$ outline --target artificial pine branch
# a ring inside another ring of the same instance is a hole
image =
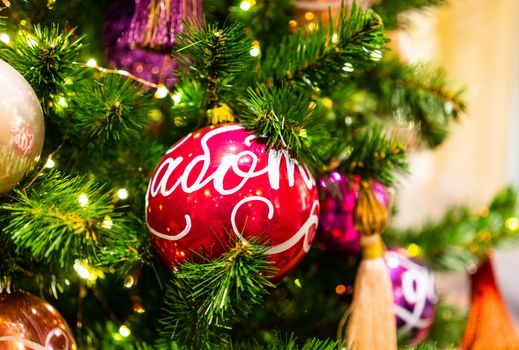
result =
[[[19,253],[29,251],[35,259],[57,267],[70,269],[76,259],[85,259],[91,262],[95,262],[101,248],[123,237],[129,230],[123,218],[121,213],[115,212],[111,200],[111,195],[100,186],[84,177],[72,177],[64,176],[57,172],[53,172],[40,177],[28,191],[22,190],[15,190],[16,197],[14,202],[3,205],[4,215],[9,217],[9,222],[4,229],[5,233],[10,235]]]
[[[289,21],[294,18],[294,5],[292,0],[279,0],[275,1],[267,0],[258,0],[249,10],[243,11],[240,7],[236,6],[231,8],[231,15],[252,30],[252,37],[258,41],[262,50],[265,51],[279,40],[279,38],[288,36],[290,33]]]
[[[14,37],[12,46],[0,52],[0,57],[6,61],[25,77],[40,99],[44,108],[52,108],[52,104],[56,102],[58,95],[64,93],[67,89],[66,85],[72,83],[66,79],[71,78],[79,69],[74,63],[83,45],[82,38],[74,39],[74,31],[64,32],[56,25],[49,27],[41,27],[36,25],[32,34],[24,31]]]
[[[152,257],[151,246],[148,235],[143,233],[148,229],[141,222],[140,230],[134,229],[126,232],[126,234],[118,239],[110,240],[110,245],[102,246],[97,256],[97,260],[93,262],[93,266],[108,270],[115,275],[125,278],[142,265],[151,263]],[[139,219],[130,214],[133,222],[138,222]]]
[[[8,19],[4,16],[0,15],[0,31],[3,31],[5,29],[6,25],[6,19]],[[3,7],[0,7],[0,12],[1,14],[4,9]],[[2,49],[1,45],[0,47],[0,51]]]
[[[519,241],[519,226],[516,219],[518,214],[516,192],[511,188],[507,188],[497,194],[489,207],[479,213],[475,213],[467,207],[450,208],[445,216],[437,222],[430,222],[418,230],[411,229],[403,231],[389,230],[387,237],[390,245],[397,246],[408,246],[412,244],[419,246],[419,258],[427,261],[427,265],[437,270],[464,270],[469,266],[476,267],[481,259],[486,256],[488,250],[497,246],[508,244]]]
[[[281,42],[280,46],[267,50],[261,70],[267,80],[272,76],[274,84],[278,85],[285,81],[293,81],[312,87],[327,88],[336,88],[337,83],[350,75],[350,73],[372,65],[381,58],[385,40],[383,33],[382,22],[379,16],[371,10],[366,11],[361,7],[353,3],[349,12],[345,6],[341,8],[337,26],[330,22],[326,29],[320,24],[309,34],[301,30]]]
[[[347,149],[347,154],[345,159],[339,161],[338,169],[347,174],[353,174],[358,175],[365,179],[374,178],[388,187],[394,184],[397,173],[408,173],[408,165],[403,145],[395,138],[386,136],[380,126],[371,129],[361,131],[359,135],[355,135],[350,145]]]
[[[268,288],[273,286],[267,277],[272,275],[273,271],[265,253],[266,248],[252,243],[246,243],[239,241],[235,247],[214,261],[209,261],[203,264],[187,262],[179,266],[165,292],[165,299],[164,316],[160,321],[163,327],[161,332],[166,342],[174,340],[184,345],[195,348],[205,342],[218,340],[221,345],[229,341],[227,334],[215,334],[217,330],[221,331],[231,329],[235,323],[246,318],[256,306],[261,305],[263,298],[268,292]]]
[[[140,88],[136,86],[129,80],[118,76],[108,75],[96,80],[89,77],[80,82],[76,82],[75,92],[72,96],[69,106],[69,114],[71,118],[71,125],[72,133],[84,142],[93,142],[98,146],[106,142],[119,143],[133,142],[139,137],[139,133],[149,122],[148,112],[149,105]]]
[[[412,11],[417,12],[424,11],[430,8],[444,6],[447,0],[383,0],[379,1],[374,1],[373,10],[377,12],[381,17],[387,30],[394,29],[405,24],[401,16],[403,13]]]
[[[177,132],[179,136],[183,136],[191,131],[203,127],[207,122],[207,115],[204,109],[206,101],[205,100],[205,93],[200,80],[186,78],[175,84],[175,92],[177,96],[181,96],[179,100],[171,106],[171,115],[175,128],[170,128],[172,132]],[[173,139],[177,139],[177,137],[173,137]]]
[[[16,246],[12,241],[11,236],[1,230],[0,231],[0,256],[2,257],[0,260],[0,294],[5,287],[2,286],[2,281],[9,281],[13,279],[13,276],[26,275],[31,275],[35,273],[37,263],[31,258],[30,254],[16,254]]]
[[[245,34],[245,28],[235,23],[222,28],[210,23],[200,27],[195,24],[184,24],[184,31],[177,35],[174,55],[181,64],[188,70],[184,73],[178,72],[182,76],[188,76],[192,79],[197,79],[203,83],[207,96],[206,109],[212,109],[221,101],[220,90],[232,90],[240,74],[250,71],[254,60],[250,53],[252,46],[251,39]]]
[[[241,100],[245,107],[240,115],[240,122],[248,129],[256,134],[266,143],[267,147],[279,150],[288,150],[299,160],[313,168],[320,167],[316,150],[312,148],[312,142],[315,136],[319,134],[319,129],[311,115],[313,103],[307,95],[287,85],[277,88],[269,88],[264,85],[260,85],[254,90],[249,88],[249,98]]]
[[[447,305],[440,300],[440,301],[437,307],[436,316],[433,322],[431,331],[425,343],[435,344],[442,349],[455,349],[459,344],[463,336],[467,321],[467,312],[452,306]]]
[[[429,147],[434,147],[442,143],[447,136],[449,122],[458,120],[460,116],[466,109],[465,103],[460,98],[461,91],[452,91],[448,89],[444,71],[431,69],[421,64],[407,65],[394,58],[385,60],[380,64],[368,69],[362,75],[355,75],[355,82],[356,88],[370,96],[373,103],[368,105],[364,113],[382,118],[394,118],[402,124],[413,123],[417,129],[420,137]]]
[[[301,345],[296,336],[292,334],[288,335],[284,334],[276,334],[274,338],[269,340],[252,338],[238,343],[232,344],[225,348],[227,350],[260,350],[264,349],[277,350],[336,350],[340,349],[338,341],[332,340],[322,340],[314,338],[311,338],[307,340]]]

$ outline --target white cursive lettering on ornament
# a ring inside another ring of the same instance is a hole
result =
[[[184,229],[179,233],[175,235],[169,235],[163,234],[158,231],[154,229],[148,224],[147,226],[151,233],[163,239],[168,240],[174,241],[178,240],[182,238],[188,234],[192,226],[191,216],[187,215],[184,215],[186,223],[186,225]],[[146,212],[146,222],[147,220],[147,210]]]
[[[310,230],[313,225],[317,226],[318,222],[318,216],[313,213],[318,212],[319,206],[319,201],[315,200],[312,206],[309,217],[301,227],[291,238],[284,242],[275,246],[271,247],[267,250],[267,254],[277,254],[285,251],[291,248],[298,243],[301,238],[304,238],[303,245],[303,251],[308,252],[310,248],[309,240]],[[267,206],[269,211],[268,210],[267,219],[272,220],[274,213],[274,207],[271,201],[261,196],[251,196],[242,199],[233,209],[231,216],[231,222],[234,234],[243,242],[247,243],[247,240],[243,237],[238,229],[236,222],[236,215],[239,208],[247,202],[258,201],[264,202]]]
[[[395,314],[406,324],[400,329],[405,332],[414,328],[421,329],[428,327],[432,323],[432,319],[428,320],[421,319],[428,297],[433,303],[436,298],[434,291],[434,277],[423,267],[407,259],[401,259],[399,254],[394,252],[387,252],[388,255],[394,255],[393,259],[398,259],[400,265],[404,266],[407,270],[402,275],[402,288],[404,299],[409,303],[414,305],[412,312],[398,305],[394,305]],[[433,295],[428,295],[428,291],[431,287],[433,291]]]
[[[234,155],[230,154],[223,157],[217,169],[211,174],[207,174],[211,161],[211,153],[208,144],[211,138],[217,135],[243,129],[238,125],[231,125],[214,129],[208,132],[202,137],[201,144],[204,153],[193,158],[181,174],[174,174],[177,169],[184,161],[184,157],[180,156],[164,160],[157,170],[154,177],[150,183],[150,195],[155,198],[159,193],[166,198],[180,186],[185,193],[194,193],[213,181],[214,190],[223,195],[236,194],[250,179],[258,177],[267,173],[271,189],[279,189],[281,160],[284,155],[289,186],[293,188],[296,165],[307,188],[312,189],[315,185],[315,181],[307,169],[292,159],[283,151],[270,150],[268,156],[268,165],[262,169],[256,169],[258,164],[258,156],[251,151],[244,151]],[[224,179],[231,169],[234,174],[242,178],[238,184],[231,188],[224,188]],[[249,170],[244,171],[239,168],[240,160],[246,156],[251,159]],[[194,167],[202,165],[197,177],[191,184],[187,182]],[[166,153],[169,154],[192,137],[191,133]],[[175,175],[176,181],[168,187],[168,181]],[[250,142],[250,135],[246,140]]]
[[[29,349],[34,350],[70,350],[70,342],[65,332],[60,328],[53,328],[47,335],[44,345],[39,344],[24,338],[16,336],[0,336],[0,342],[14,342],[20,344]],[[61,349],[57,349],[52,346],[51,341],[56,337],[63,337],[66,343],[65,348]]]
[[[269,150],[267,167],[257,170],[258,156],[250,151],[243,151],[236,154],[229,154],[223,157],[219,165],[213,174],[206,175],[211,162],[211,155],[208,143],[211,138],[217,135],[243,129],[238,125],[230,125],[211,130],[202,137],[201,144],[203,154],[194,157],[181,174],[175,174],[175,170],[184,160],[183,156],[165,159],[156,172],[154,177],[150,182],[147,196],[155,197],[160,193],[164,197],[170,196],[180,185],[184,193],[192,193],[198,191],[212,181],[214,189],[222,195],[229,195],[237,192],[252,178],[267,174],[271,188],[277,191],[280,187],[280,168],[284,156],[288,183],[288,187],[293,187],[295,183],[295,176],[296,166],[306,187],[310,190],[315,186],[315,181],[308,169],[292,159],[285,151]],[[286,241],[270,248],[266,253],[271,254],[278,254],[291,248],[304,238],[303,247],[304,251],[308,252],[310,248],[308,241],[311,227],[318,224],[318,216],[313,213],[319,209],[319,203],[316,199],[312,206],[309,217],[294,235]],[[265,203],[269,210],[267,218],[271,220],[274,214],[274,208],[271,201],[261,196],[251,196],[242,199],[234,207],[231,214],[231,222],[234,234],[242,241],[247,242],[238,229],[236,223],[236,216],[239,208],[247,202],[258,201]],[[189,232],[192,226],[191,217],[185,214],[186,226],[181,232],[175,235],[166,235],[147,225],[151,233],[163,239],[175,241],[185,237]],[[232,188],[224,189],[224,179],[231,169],[235,175],[241,177],[241,182]],[[188,179],[191,172],[199,163],[203,166],[193,183],[188,184]],[[170,154],[192,137],[190,133],[169,150],[166,154]],[[238,167],[242,158],[250,158],[250,167],[245,171]],[[251,148],[255,135],[248,135],[243,143]],[[168,181],[174,175],[178,179],[168,188]],[[146,217],[148,213],[148,197],[146,197]]]

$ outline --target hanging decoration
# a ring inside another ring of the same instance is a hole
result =
[[[166,264],[172,267],[188,259],[202,261],[200,255],[212,260],[236,244],[237,240],[247,241],[253,239],[270,247],[267,251],[277,270],[274,280],[278,280],[295,268],[310,248],[318,224],[319,204],[315,181],[308,169],[292,158],[286,151],[267,150],[264,144],[238,124],[224,124],[204,128],[188,135],[169,149],[155,170],[150,182],[147,195],[146,212],[147,221],[155,249]]]
[[[354,220],[354,212],[357,205],[359,193],[360,180],[350,179],[344,174],[338,171],[334,171],[319,180],[319,184],[321,209],[319,229],[316,238],[319,248],[329,251],[336,251],[354,253],[361,253],[361,248],[360,242],[361,234],[355,229]],[[386,187],[378,182],[373,181],[373,188],[376,199],[389,209],[390,203],[389,193]]]
[[[10,293],[4,292],[0,294],[0,348],[4,350],[18,350],[22,349],[41,350],[59,349],[60,350],[75,350],[77,348],[69,327],[64,319],[55,308],[43,300],[26,292],[20,291]]]
[[[37,97],[34,91],[22,75],[4,61],[0,60],[0,193],[6,192],[14,188],[27,172],[31,170],[39,159],[43,148],[45,129],[43,113]]]
[[[201,22],[202,10],[201,0],[116,0],[109,10],[104,30],[104,44],[110,63],[118,68],[123,69],[145,80],[171,87],[176,80],[174,73],[177,63],[172,59],[171,55],[176,35],[182,30],[182,22]]]
[[[438,299],[436,294],[433,274],[429,272],[426,268],[408,257],[404,250],[388,250],[385,255],[385,261],[388,269],[392,284],[393,291],[394,309],[396,315],[398,332],[404,335],[410,335],[412,345],[416,345],[425,340],[431,330],[432,324],[435,318]]]

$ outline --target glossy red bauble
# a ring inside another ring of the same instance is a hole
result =
[[[277,269],[274,279],[278,279],[290,272],[301,260],[310,247],[318,224],[319,203],[315,181],[307,168],[291,158],[286,152],[273,150],[267,151],[265,144],[237,124],[226,124],[202,129],[185,137],[168,150],[155,170],[150,182],[147,195],[146,212],[147,222],[155,249],[163,260],[172,267],[188,259],[196,259],[199,254],[209,259],[215,259],[235,244],[237,239],[246,240],[256,237],[270,246],[267,252]]]

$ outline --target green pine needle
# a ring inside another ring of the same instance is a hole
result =
[[[313,137],[320,132],[311,117],[311,101],[309,97],[287,85],[277,88],[268,88],[264,85],[260,85],[254,90],[249,88],[249,98],[241,100],[245,107],[240,116],[240,122],[248,129],[264,140],[268,148],[273,148],[279,150],[288,150],[298,159],[312,168],[316,168],[317,158],[316,153],[312,146]]]
[[[239,6],[235,6],[230,9],[232,17],[238,19],[252,31],[252,37],[259,41],[262,52],[272,45],[276,45],[280,38],[290,35],[290,28],[288,25],[289,21],[293,19],[295,14],[294,7],[294,2],[291,0],[278,0],[274,1],[268,0],[257,0],[255,4],[248,11],[243,11]]]
[[[105,142],[122,143],[133,142],[137,139],[139,134],[149,121],[148,115],[149,103],[142,93],[141,89],[129,80],[119,76],[109,75],[97,80],[89,78],[77,83],[76,92],[71,98],[71,102],[69,107],[71,118],[72,132],[82,140],[99,144]]]
[[[0,14],[0,31],[3,31],[5,29],[6,25],[6,19],[8,19],[4,16],[1,16]],[[0,13],[5,9],[2,7],[0,7]],[[1,50],[1,46],[0,48]]]
[[[458,120],[467,107],[460,97],[461,91],[454,92],[448,89],[445,74],[441,69],[432,69],[421,64],[406,65],[397,59],[387,59],[381,64],[367,70],[364,74],[356,75],[355,80],[358,89],[367,93],[372,99],[375,107],[372,111],[368,109],[364,112],[380,118],[395,118],[399,124],[407,124],[412,123],[418,132],[418,136],[425,142],[427,146],[432,148],[441,144],[447,138],[449,122]]]
[[[352,72],[374,64],[381,58],[385,40],[380,17],[371,10],[366,11],[361,7],[353,3],[350,11],[345,7],[341,8],[340,16],[336,25],[330,21],[325,29],[321,24],[308,35],[304,30],[300,30],[282,42],[279,47],[267,50],[262,70],[268,72],[273,72],[273,80],[277,85],[289,79],[308,86],[314,87],[335,89],[337,84],[341,79],[348,78]]]
[[[120,235],[118,239],[110,239],[107,245],[102,246],[97,256],[97,260],[93,262],[93,266],[107,270],[122,278],[128,277],[131,273],[144,264],[148,264],[152,261],[151,244],[149,240],[149,235],[145,234],[147,230],[145,223],[141,221],[142,219],[134,217],[134,215],[128,214],[129,218],[127,223],[128,227],[124,235]],[[135,224],[130,226],[131,223]]]
[[[266,278],[274,273],[265,253],[266,248],[252,243],[237,242],[236,246],[216,260],[201,264],[190,262],[183,263],[174,274],[170,283],[165,292],[165,304],[164,311],[165,315],[160,321],[163,326],[162,333],[166,342],[172,340],[195,347],[205,341],[215,339],[214,329],[229,329],[237,322],[246,318],[256,306],[261,305],[264,296],[268,294],[268,288],[274,285]],[[222,341],[227,337],[220,335],[215,338],[221,337]]]
[[[102,246],[109,246],[110,241],[116,241],[128,231],[121,214],[114,211],[110,194],[104,191],[102,187],[83,177],[72,177],[64,176],[56,171],[39,178],[30,190],[26,193],[20,190],[16,190],[16,202],[9,204],[5,204],[1,208],[10,212],[10,220],[4,231],[11,236],[13,241],[17,246],[19,254],[28,250],[35,259],[60,268],[71,268],[76,259],[85,259],[91,262],[95,262]],[[110,224],[107,224],[106,218],[110,218]]]
[[[355,174],[367,179],[372,177],[387,186],[392,186],[398,173],[406,173],[408,170],[408,164],[406,158],[405,150],[402,144],[395,138],[386,136],[380,127],[375,127],[372,129],[355,136],[352,143],[347,149],[347,154],[345,159],[341,161],[338,169],[347,174]]]
[[[248,350],[260,350],[264,349],[277,350],[338,350],[340,349],[338,341],[328,339],[324,340],[313,338],[307,339],[301,346],[301,343],[295,335],[289,334],[276,333],[274,337],[253,338],[240,342],[236,343],[224,348],[228,350],[239,350],[243,349]]]
[[[200,27],[195,24],[184,24],[184,31],[178,34],[176,39],[175,56],[182,62],[189,65],[189,69],[194,71],[204,80],[216,79],[224,75],[235,74],[242,72],[248,69],[252,60],[250,53],[252,44],[245,32],[245,28],[237,23],[221,28],[214,24],[210,24]]]
[[[234,85],[240,81],[240,76],[251,71],[254,59],[250,54],[252,43],[250,38],[246,35],[245,28],[237,23],[221,28],[214,24],[207,24],[202,27],[195,24],[184,24],[184,31],[177,34],[174,55],[186,71],[179,70],[178,75],[183,76],[189,76],[190,79],[202,82],[207,96],[205,105],[206,109],[215,107],[221,99],[221,93],[234,89]]]
[[[73,30],[68,32],[62,32],[58,26],[54,25],[49,28],[36,25],[32,34],[24,31],[13,39],[12,47],[1,52],[1,58],[5,60],[24,76],[29,83],[31,85],[42,102],[45,108],[53,101],[55,96],[66,91],[67,80],[78,70],[78,66],[73,63],[76,59],[82,46],[81,38],[74,38],[75,34]]]
[[[386,236],[390,245],[406,247],[411,244],[417,245],[420,249],[420,258],[426,261],[428,266],[438,270],[464,270],[468,267],[477,267],[481,259],[485,258],[489,249],[494,247],[519,241],[519,227],[517,223],[518,210],[517,203],[516,191],[511,188],[507,188],[496,195],[488,209],[476,214],[467,207],[458,207],[450,208],[442,219],[436,222],[430,222],[418,230],[411,229],[403,231],[389,230]]]
[[[440,299],[436,312],[436,316],[426,343],[435,344],[441,349],[454,349],[458,347],[465,331],[467,320],[467,312],[445,304]]]

